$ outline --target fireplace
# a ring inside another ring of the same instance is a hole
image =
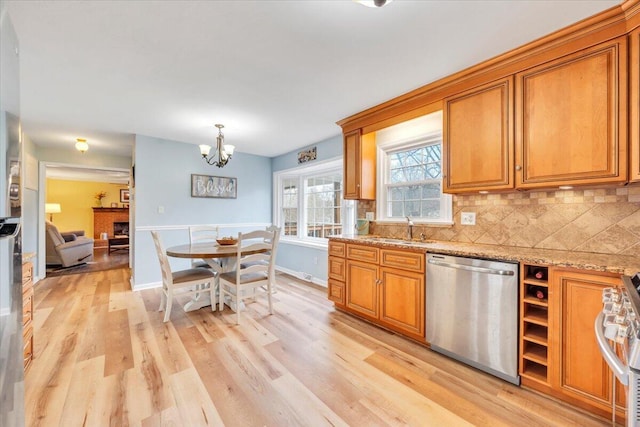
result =
[[[124,236],[129,236],[129,222],[113,222],[113,234],[115,237]]]

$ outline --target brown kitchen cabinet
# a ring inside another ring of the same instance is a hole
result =
[[[395,268],[381,267],[380,272],[380,320],[385,326],[417,339],[424,339],[425,329],[425,273],[416,273],[400,270]]]
[[[382,249],[366,245],[346,244],[346,311],[363,317],[379,325],[418,340],[424,340],[425,322],[425,253],[391,249]]]
[[[443,126],[443,191],[447,193],[456,193],[489,190],[505,190],[514,188],[513,153],[513,76],[480,86],[444,99]]]
[[[629,77],[630,86],[629,113],[630,121],[629,121],[630,153],[630,168],[629,179],[633,182],[640,182],[640,27],[629,34],[629,45],[630,53],[629,58],[630,62],[629,67],[630,72]]]
[[[520,354],[519,367],[522,385],[544,392],[605,417],[610,416],[613,393],[612,373],[601,355],[594,334],[594,320],[602,308],[602,292],[603,288],[620,286],[620,276],[602,273],[529,264],[521,264],[520,311]],[[624,417],[624,392],[617,380],[617,417]]]
[[[343,199],[370,200],[375,200],[376,196],[376,156],[375,133],[371,133],[363,135],[360,129],[344,134],[344,182]]]
[[[609,287],[617,287],[621,285],[620,277],[583,271],[556,269],[552,270],[552,284],[557,301],[554,316],[554,325],[552,341],[556,344],[552,351],[553,373],[553,387],[565,397],[590,410],[596,410],[603,415],[610,415],[613,396],[613,388],[612,373],[601,354],[594,335],[594,320],[602,308],[602,289]],[[622,417],[625,409],[620,406],[618,415]]]
[[[349,311],[375,319],[379,318],[379,267],[375,264],[361,262],[348,259],[347,264],[346,304]]]
[[[516,187],[523,189],[549,187],[565,185],[623,183],[627,181],[627,37],[623,36],[537,66],[516,74],[515,85],[515,105]]]
[[[338,306],[345,307],[345,302],[346,261],[345,257],[346,253],[346,244],[341,242],[331,242],[330,240],[328,247],[328,271],[329,275],[328,284],[328,299],[334,302]]]
[[[23,262],[22,271],[23,284],[22,288],[23,294],[23,348],[24,366],[25,374],[31,366],[33,358],[33,324],[34,302],[33,277],[33,264],[30,262]]]

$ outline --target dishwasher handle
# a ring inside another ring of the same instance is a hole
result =
[[[451,268],[464,270],[488,274],[507,276],[514,276],[516,272],[509,270],[501,270],[482,267],[471,266],[460,264],[451,263],[433,259],[429,259],[428,262],[430,264]]]

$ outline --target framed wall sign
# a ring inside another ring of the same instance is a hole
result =
[[[129,203],[130,199],[130,190],[126,189],[120,189],[120,202],[123,203]]]
[[[237,198],[237,178],[212,176],[193,174],[191,176],[191,197],[212,198]]]

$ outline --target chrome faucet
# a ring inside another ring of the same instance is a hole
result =
[[[412,240],[413,238],[413,228],[414,224],[410,217],[408,216],[406,216],[408,222],[407,223],[407,238],[408,240]]]

